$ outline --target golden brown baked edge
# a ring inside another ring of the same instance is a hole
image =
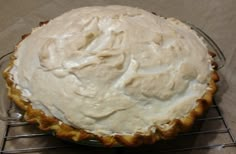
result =
[[[212,72],[210,82],[209,80],[208,87],[209,87],[201,99],[196,100],[197,105],[188,115],[182,118],[173,120],[168,123],[169,127],[166,129],[160,128],[162,127],[155,126],[156,130],[154,134],[150,129],[148,132],[137,132],[132,135],[113,135],[99,136],[86,131],[82,129],[74,128],[68,125],[63,123],[58,119],[54,117],[50,116],[46,116],[42,110],[37,109],[33,109],[30,102],[27,102],[21,99],[21,92],[16,87],[16,86],[12,80],[12,77],[9,71],[10,71],[14,64],[15,57],[13,55],[10,59],[10,63],[3,73],[5,79],[7,84],[6,85],[8,89],[8,95],[21,109],[25,111],[24,115],[24,119],[30,123],[37,124],[40,129],[46,131],[50,131],[54,133],[57,137],[76,142],[83,140],[90,139],[96,139],[100,141],[104,145],[110,147],[118,145],[131,146],[137,146],[143,144],[152,144],[159,140],[164,139],[170,139],[174,137],[181,132],[185,132],[189,130],[193,124],[196,118],[202,116],[212,103],[213,96],[217,89],[216,83],[219,79],[217,72],[215,71]],[[26,38],[30,34],[26,34],[22,36],[22,40]],[[40,26],[47,23],[47,21],[40,23]],[[209,55],[214,56],[210,52]],[[17,45],[15,50],[17,50]]]

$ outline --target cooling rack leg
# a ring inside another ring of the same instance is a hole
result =
[[[1,144],[1,149],[0,154],[3,154],[4,148],[5,150],[6,141],[6,137],[9,131],[9,125],[7,125],[3,134],[3,138]]]

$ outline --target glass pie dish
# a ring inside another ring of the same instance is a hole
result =
[[[0,115],[0,120],[7,121],[22,121],[23,114],[21,110],[20,110],[11,102],[7,96],[7,90],[4,85],[5,83],[4,78],[3,80],[2,75],[0,81],[2,85],[0,96],[1,100],[0,102],[1,104]],[[215,54],[214,60],[218,66],[217,68],[219,69],[223,67],[225,62],[225,58],[223,54],[220,49],[212,39],[200,29],[191,24],[189,24],[198,34],[201,37],[205,40],[204,42],[206,43],[209,49],[209,51]],[[9,55],[10,56],[12,52],[11,52],[4,55],[0,58],[0,64],[1,72],[3,71],[8,63],[9,59]],[[82,145],[97,146],[104,146],[99,141],[95,140],[86,140],[77,142],[75,142]],[[115,146],[119,146],[121,145],[117,145]],[[53,132],[52,135],[54,135]]]

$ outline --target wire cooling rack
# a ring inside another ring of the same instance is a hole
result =
[[[175,139],[167,141],[162,141],[157,143],[153,145],[142,146],[138,148],[110,148],[108,151],[101,147],[94,147],[95,149],[100,151],[104,150],[104,153],[117,153],[119,154],[136,150],[140,151],[140,149],[144,150],[150,148],[160,153],[173,152],[181,152],[185,151],[205,149],[216,148],[223,148],[232,146],[236,146],[236,141],[227,125],[223,116],[216,102],[214,100],[214,104],[210,108],[207,114],[203,118],[197,119],[191,131],[187,133],[183,133],[178,135]],[[11,154],[26,153],[43,152],[47,153],[53,150],[71,150],[79,152],[89,150],[87,151],[91,151],[91,147],[85,146],[64,141],[53,136],[49,133],[42,132],[38,130],[35,126],[23,121],[16,122],[12,121],[10,122],[6,122],[6,127],[2,141],[1,150],[1,154]],[[217,143],[209,144],[209,140],[206,141],[206,137],[215,140],[213,139],[217,137],[222,139]],[[203,141],[196,142],[201,137]],[[14,107],[14,105],[11,106]]]
[[[209,109],[207,113],[204,117],[197,119],[191,131],[187,133],[180,134],[174,139],[166,141],[160,141],[155,144],[142,146],[135,148],[126,148],[122,147],[116,148],[110,148],[85,146],[83,142],[79,142],[78,144],[73,143],[59,139],[53,136],[52,133],[46,133],[41,131],[37,129],[35,125],[31,125],[24,121],[16,121],[11,117],[19,118],[18,115],[13,115],[16,107],[13,103],[8,101],[8,103],[3,102],[4,104],[8,104],[8,113],[9,117],[0,117],[0,119],[7,120],[5,129],[3,137],[0,143],[0,153],[3,154],[34,153],[40,153],[44,154],[53,153],[89,153],[98,153],[109,154],[114,153],[118,154],[129,153],[172,153],[197,150],[217,148],[219,149],[223,148],[236,146],[236,141],[232,134],[230,129],[227,124],[218,105],[214,99],[212,106]],[[189,24],[200,36],[204,38],[210,50],[217,54],[214,60],[218,65],[218,69],[219,68],[223,67],[225,62],[225,58],[221,50],[209,36],[200,29],[193,25]],[[0,58],[1,61],[13,52],[10,52]],[[1,62],[1,68],[4,68]],[[96,141],[90,141],[93,142],[98,142]]]

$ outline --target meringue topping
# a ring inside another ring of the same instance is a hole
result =
[[[11,72],[15,84],[22,93],[22,98],[30,102],[34,108],[43,110],[47,115],[56,117],[63,122],[77,128],[81,128],[97,134],[132,134],[136,132],[145,132],[151,129],[153,125],[166,126],[169,121],[186,116],[196,105],[196,100],[202,97],[208,87],[211,72],[210,57],[206,46],[202,40],[189,26],[174,18],[164,18],[140,9],[123,6],[95,6],[81,8],[72,10],[52,20],[47,24],[34,29],[31,34],[18,45],[15,54],[16,59]]]

